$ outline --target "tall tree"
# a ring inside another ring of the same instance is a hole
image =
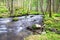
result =
[[[44,16],[43,5],[43,0],[40,0],[40,5],[41,11],[43,14]]]
[[[54,10],[55,6],[54,8],[55,4],[54,6],[55,3],[55,0],[52,0],[52,8],[53,10],[51,11],[55,12],[55,8]]]
[[[49,17],[52,17],[51,8],[51,0],[49,0]]]
[[[60,0],[55,1],[57,2],[56,5],[56,11],[58,14],[60,4]]]
[[[10,0],[7,0],[7,5],[8,11],[10,11]],[[9,12],[9,13],[10,13],[11,12]]]
[[[29,4],[28,8],[29,6],[28,10],[31,11],[31,8],[32,0],[29,0]]]
[[[38,13],[38,0],[36,0],[36,10]]]
[[[10,14],[11,16],[14,12],[13,11],[13,0],[11,0],[11,7]]]

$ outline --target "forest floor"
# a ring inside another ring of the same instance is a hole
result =
[[[60,35],[58,34],[56,34],[52,32],[47,32],[49,33],[38,35],[31,35],[28,37],[24,39],[26,40],[60,40]]]

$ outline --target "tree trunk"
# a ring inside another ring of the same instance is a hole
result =
[[[31,3],[32,0],[29,0],[29,7],[28,5],[29,9],[29,13],[31,10],[31,5],[32,1]]]
[[[7,0],[7,7],[10,14],[10,2],[11,1]]]
[[[51,0],[49,0],[49,17],[52,17],[51,8]]]
[[[36,2],[36,10],[38,13],[38,0]]]
[[[10,16],[12,16],[13,12],[13,0],[11,0],[11,5]]]
[[[59,7],[60,3],[59,5],[60,1],[59,3],[60,0],[55,0],[56,2],[55,6],[56,4],[55,11],[57,14],[59,10]]]
[[[44,16],[43,5],[43,0],[40,0],[40,5],[41,11],[43,14]]]
[[[54,7],[55,9],[54,4],[55,4],[54,1],[56,0],[53,0],[53,12],[55,12],[54,9],[55,11]]]

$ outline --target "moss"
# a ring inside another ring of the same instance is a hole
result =
[[[32,29],[34,30],[37,29],[36,25],[32,25]]]
[[[54,16],[54,14],[51,14],[55,17],[54,18],[50,17],[52,18],[48,17],[48,15],[45,16],[44,21],[44,23],[47,25],[45,27],[47,28],[52,27],[50,28],[55,28],[59,30],[60,30],[59,27],[60,29],[60,23],[59,18]],[[56,19],[57,19],[57,20],[56,21]]]
[[[15,17],[11,20],[14,21],[18,21],[18,19],[19,18]]]

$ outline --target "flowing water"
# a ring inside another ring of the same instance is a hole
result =
[[[42,23],[43,17],[40,15],[30,15],[28,16],[16,17],[20,20],[16,21],[12,21],[12,18],[0,18],[0,35],[4,35],[7,36],[3,38],[3,37],[4,36],[0,37],[0,40],[11,40],[15,40],[15,36],[17,36],[17,39],[16,40],[18,39],[23,40],[23,37],[27,36],[25,35],[30,35],[32,33],[25,28],[30,27],[34,24],[38,24],[42,25]],[[14,37],[14,38],[13,39],[13,37]],[[4,39],[4,38],[5,38],[6,39]]]

